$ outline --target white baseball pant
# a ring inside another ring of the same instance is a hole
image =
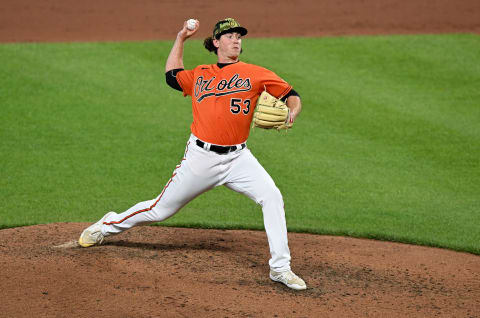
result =
[[[152,200],[138,203],[123,213],[110,215],[104,222],[101,233],[106,236],[117,234],[136,226],[149,224],[155,222],[160,222],[172,216],[189,202],[202,193],[218,186],[223,185],[235,191],[243,194],[262,206],[264,225],[268,240],[271,256],[269,263],[271,269],[280,272],[290,270],[290,253],[288,245],[287,230],[282,196],[271,177],[247,148],[224,154],[219,154],[203,149],[196,144],[196,137],[192,134],[187,144],[184,157],[159,196]]]

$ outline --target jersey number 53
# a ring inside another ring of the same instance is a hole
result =
[[[245,115],[247,115],[250,111],[250,100],[248,99],[243,100],[239,98],[231,98],[230,103],[230,111],[235,115],[240,113],[241,112]],[[242,103],[243,105],[245,107],[242,107]]]

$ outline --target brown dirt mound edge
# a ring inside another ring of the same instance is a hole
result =
[[[75,244],[79,234],[89,223],[58,223],[0,230],[0,270],[2,313],[5,317],[73,317],[99,315],[106,317],[386,317],[480,317],[480,256],[433,248],[370,240],[294,233],[289,234],[293,269],[306,280],[309,288],[302,292],[296,292],[268,279],[269,250],[264,231],[211,230],[159,227],[138,227],[114,237],[108,237],[105,245],[84,249]]]

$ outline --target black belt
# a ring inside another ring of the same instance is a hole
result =
[[[209,150],[220,154],[224,154],[230,152],[235,151],[239,149],[243,149],[247,146],[244,144],[239,145],[241,146],[225,146],[215,145],[211,144]],[[202,141],[198,139],[196,141],[197,146],[198,146],[204,149],[205,143]]]

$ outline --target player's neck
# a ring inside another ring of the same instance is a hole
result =
[[[237,56],[233,57],[223,56],[219,55],[218,58],[218,63],[223,64],[235,63],[239,61],[239,57]]]

